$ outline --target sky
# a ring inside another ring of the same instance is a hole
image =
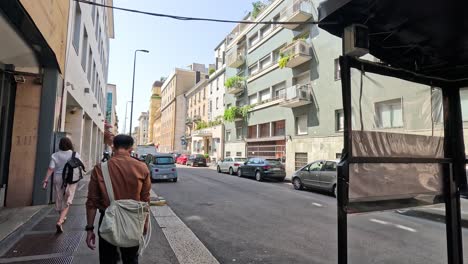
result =
[[[147,49],[150,53],[138,53],[137,58],[135,80],[135,92],[133,116],[133,127],[138,125],[138,118],[142,112],[148,110],[152,84],[163,76],[169,76],[175,67],[184,68],[194,62],[206,64],[214,63],[214,49],[235,26],[235,24],[192,21],[181,21],[137,14],[114,10],[114,22],[115,38],[110,40],[110,58],[108,83],[117,84],[117,112],[119,120],[119,131],[123,132],[127,102],[131,100],[131,92],[133,73],[133,63],[134,51],[138,49]],[[149,12],[169,14],[182,16],[216,18],[232,20],[239,20],[250,11],[252,0],[125,0],[114,0],[114,6],[135,9]],[[131,103],[128,103],[126,133],[128,133],[129,127]]]

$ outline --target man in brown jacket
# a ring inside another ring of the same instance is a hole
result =
[[[116,200],[127,199],[149,202],[150,198],[151,183],[150,174],[146,164],[131,157],[130,154],[132,151],[134,142],[132,137],[125,135],[116,135],[113,140],[113,147],[114,155],[108,162],[108,166],[114,194]],[[99,227],[101,224],[105,210],[110,204],[103,177],[100,165],[96,165],[91,175],[88,191],[88,195],[86,204],[87,220],[87,227],[86,225],[87,236],[86,241],[89,248],[95,250],[95,242],[94,223],[97,210],[100,212]],[[117,247],[107,242],[99,236],[99,255],[100,263],[117,263],[118,259]],[[123,263],[138,263],[138,247],[120,248],[121,255]]]

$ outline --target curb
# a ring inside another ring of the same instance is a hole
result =
[[[433,221],[443,223],[445,223],[445,215],[442,215],[425,211],[415,210],[408,210],[403,212],[395,211],[398,213],[402,215],[404,215],[412,217],[422,218]],[[468,228],[468,219],[461,219],[461,226],[464,228]]]

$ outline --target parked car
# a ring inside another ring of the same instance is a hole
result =
[[[176,158],[176,163],[179,164],[186,165],[189,155],[185,154],[181,154],[180,156]]]
[[[193,166],[191,167],[198,166],[205,166],[206,168],[207,164],[206,159],[204,155],[200,154],[193,154],[191,155],[190,155],[186,163],[187,166]]]
[[[175,165],[174,159],[172,155],[168,154],[157,154],[155,155],[148,155],[146,161],[148,165],[150,171],[151,179],[152,181],[161,180],[171,180],[176,183],[178,179],[177,169]]]
[[[253,158],[249,158],[248,161],[238,168],[237,175],[240,177],[244,176],[253,177],[258,181],[261,181],[266,178],[275,179],[281,181],[283,181],[286,175],[284,167],[279,160],[275,159]]]
[[[239,167],[244,164],[247,159],[246,158],[236,157],[226,157],[225,159],[218,161],[217,165],[217,169],[218,173],[227,172],[231,175],[237,173]]]
[[[337,170],[337,166],[338,160],[319,160],[306,165],[294,173],[292,177],[292,181],[293,185],[296,190],[300,190],[304,188],[314,188],[326,190],[332,193],[336,196]]]

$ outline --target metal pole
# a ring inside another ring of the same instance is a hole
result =
[[[135,77],[136,59],[136,55],[138,51],[145,52],[145,53],[149,53],[149,51],[147,50],[135,50],[134,55],[134,59],[133,76],[132,89],[131,104],[130,121],[129,135],[132,136],[132,126],[133,114],[134,96],[134,91]]]
[[[127,133],[126,132],[126,128],[127,118],[128,120],[127,115],[128,103],[132,101],[127,101],[126,106],[126,108],[124,120],[124,125],[123,134]]]

